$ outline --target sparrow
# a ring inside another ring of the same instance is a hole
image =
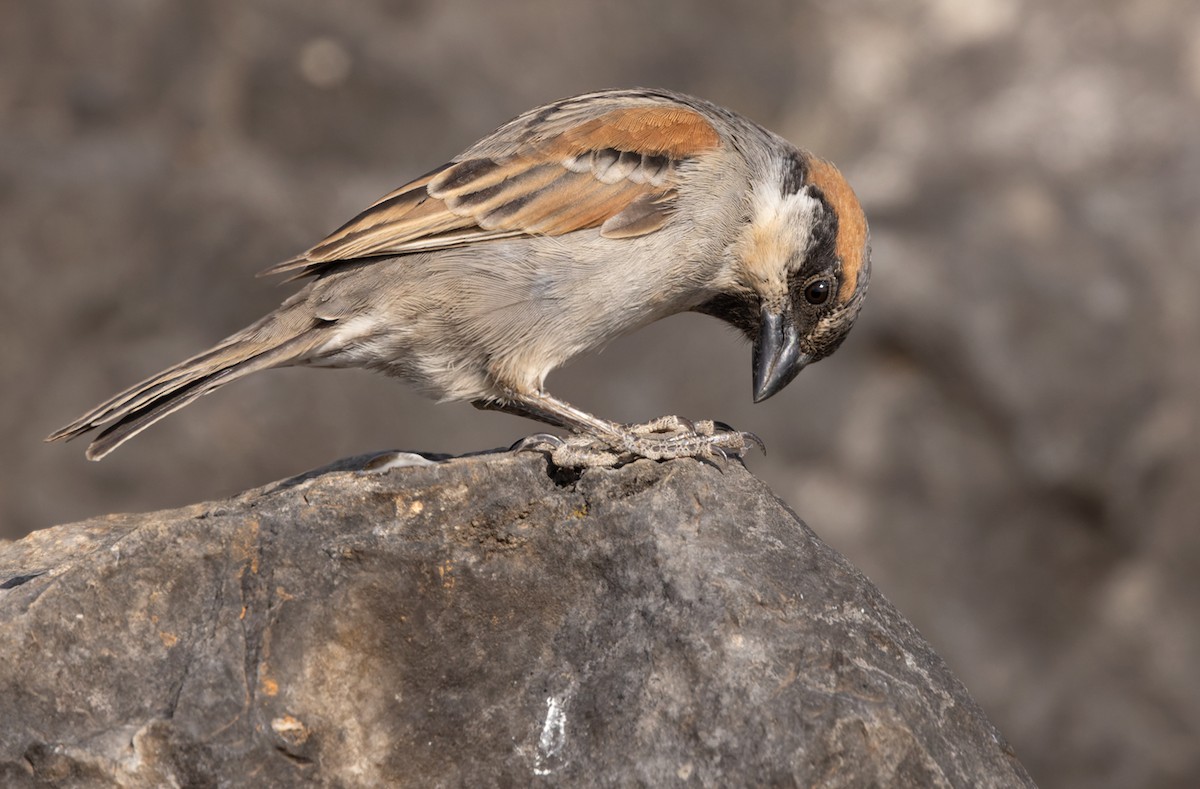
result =
[[[568,431],[567,439],[538,435],[531,443],[549,446],[558,465],[587,466],[640,457],[659,459],[743,454],[758,438],[717,423],[670,416],[631,426],[594,416],[550,394],[543,385],[548,373],[573,357],[669,315],[691,311],[718,317],[744,334],[753,345],[752,398],[759,403],[780,391],[806,366],[833,353],[846,337],[862,307],[871,269],[868,224],[853,190],[834,166],[734,112],[706,101],[662,89],[617,89],[584,94],[537,107],[506,123],[447,163],[387,194],[306,252],[263,271],[308,281],[276,310],[212,347],[113,396],[45,440],[69,439],[99,428],[85,455],[95,461],[170,413],[249,373],[284,366],[363,367],[402,379],[432,398],[525,416]]]

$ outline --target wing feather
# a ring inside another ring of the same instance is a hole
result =
[[[296,277],[320,273],[341,262],[449,248],[522,235],[560,235],[597,227],[605,237],[628,238],[655,232],[668,220],[677,194],[679,163],[722,144],[713,124],[696,110],[660,93],[596,94],[597,101],[568,100],[532,111],[500,128],[457,159],[389,193],[305,253],[270,268],[264,274],[293,272]]]

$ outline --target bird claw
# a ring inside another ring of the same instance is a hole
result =
[[[547,433],[538,433],[523,438],[517,441],[509,448],[509,452],[516,453],[527,451],[535,451],[547,453],[552,463],[559,468],[576,468],[613,467],[620,461],[619,457],[611,452],[607,445],[587,435],[575,434],[566,438]]]
[[[513,453],[517,453],[525,451],[535,451],[545,448],[547,445],[555,450],[563,446],[567,441],[561,437],[547,433],[537,433],[522,438],[512,444],[508,451]]]
[[[748,431],[741,431],[740,434],[743,440],[758,447],[759,451],[765,456],[767,452],[767,449],[764,441],[755,433]],[[728,427],[728,426],[723,426],[731,430],[733,429]]]
[[[766,446],[762,439],[755,433],[748,431],[740,431],[729,424],[721,421],[714,421],[707,422],[710,427],[710,435],[717,432],[726,433],[735,433],[739,434],[743,441],[758,447],[761,452],[766,455]]]
[[[561,468],[613,467],[641,458],[660,461],[687,457],[709,462],[717,457],[725,464],[731,459],[741,459],[751,447],[756,446],[765,453],[765,443],[754,433],[737,430],[724,423],[705,420],[694,422],[680,417],[670,416],[637,425],[625,426],[621,433],[611,436],[577,433],[564,437],[543,433],[528,436],[514,443],[510,451],[548,451],[552,463]]]

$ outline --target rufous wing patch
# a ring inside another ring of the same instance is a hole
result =
[[[838,216],[838,234],[835,251],[842,262],[842,284],[838,294],[838,303],[847,303],[856,291],[863,266],[868,229],[864,212],[852,188],[835,166],[827,161],[813,157],[809,163],[809,180],[819,188]]]
[[[710,122],[697,112],[682,106],[651,106],[622,108],[608,112],[564,132],[558,140],[573,153],[594,150],[612,149],[647,155],[659,155],[678,160],[715,148],[720,144],[720,137]]]

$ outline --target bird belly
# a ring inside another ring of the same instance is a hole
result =
[[[693,308],[707,296],[700,284],[713,274],[704,265],[684,264],[678,248],[662,247],[663,239],[604,240],[594,231],[582,231],[569,247],[557,238],[522,238],[380,261],[319,281],[309,301],[320,303],[319,317],[338,321],[330,339],[307,360],[311,365],[367,367],[406,380],[424,393],[438,400],[481,400],[502,397],[505,390],[541,391],[546,375],[566,361],[658,319]],[[656,266],[637,265],[644,260],[657,260]]]

